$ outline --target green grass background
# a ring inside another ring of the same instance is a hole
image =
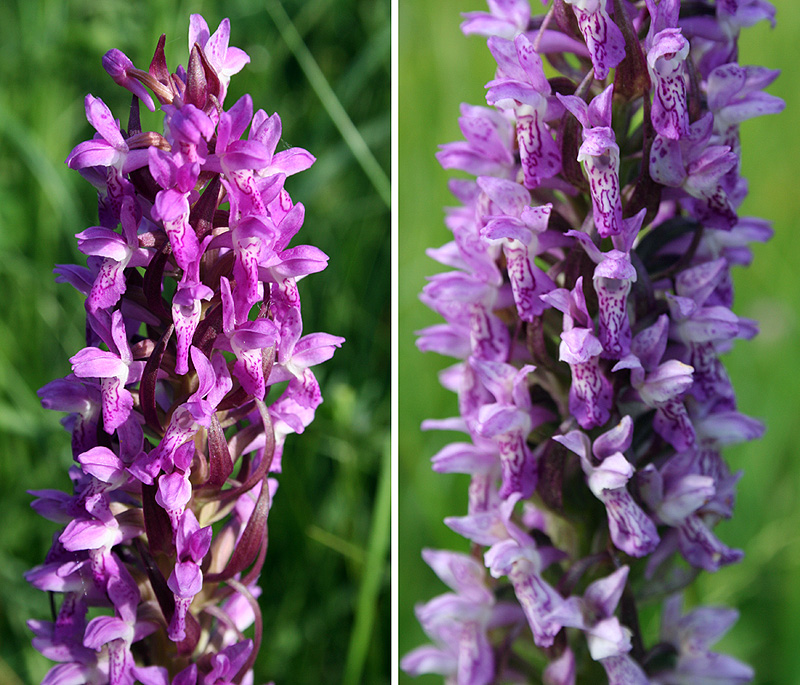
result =
[[[785,99],[786,112],[743,124],[743,173],[750,181],[750,194],[741,211],[746,215],[764,216],[774,221],[775,237],[769,244],[756,246],[753,266],[735,271],[736,313],[760,320],[762,333],[752,342],[739,341],[725,361],[738,394],[740,409],[766,422],[768,431],[762,440],[726,451],[733,470],[743,469],[735,517],[716,529],[725,543],[745,549],[744,563],[702,576],[690,594],[690,601],[735,606],[742,612],[739,622],[718,647],[754,665],[757,670],[756,683],[782,685],[800,682],[800,581],[800,443],[796,433],[800,411],[800,330],[800,257],[796,223],[800,210],[797,174],[800,66],[796,58],[800,21],[800,5],[790,0],[777,0],[778,22],[774,31],[765,22],[742,32],[740,63],[782,68],[783,74],[768,91]],[[447,589],[418,556],[423,545],[466,550],[466,542],[443,526],[443,516],[466,513],[466,477],[432,474],[428,460],[453,434],[419,432],[419,424],[424,418],[453,416],[457,410],[454,396],[438,387],[436,373],[452,362],[435,354],[421,354],[415,349],[413,331],[437,322],[437,317],[416,300],[427,275],[442,269],[424,254],[425,247],[442,245],[452,236],[443,226],[443,206],[455,203],[445,186],[452,173],[441,170],[433,156],[438,144],[462,139],[457,124],[459,102],[484,103],[484,84],[493,77],[493,61],[481,36],[464,37],[459,31],[460,12],[487,9],[482,0],[405,0],[400,3],[399,44],[399,384],[399,650],[401,655],[427,640],[413,617],[413,606]],[[418,683],[442,682],[440,678],[420,677]],[[540,3],[531,1],[534,11],[541,11]],[[400,683],[413,682],[403,674]]]
[[[139,67],[147,68],[160,33],[167,33],[167,59],[171,68],[187,61],[188,14],[202,12],[213,30],[226,15],[232,20],[231,44],[245,49],[253,60],[231,83],[227,104],[250,91],[256,107],[281,113],[284,145],[305,147],[319,159],[312,169],[286,181],[294,200],[306,205],[306,223],[297,240],[320,247],[331,257],[329,269],[300,283],[306,332],[324,331],[347,337],[347,343],[318,373],[325,400],[307,433],[288,439],[280,487],[270,518],[270,546],[263,576],[264,643],[256,666],[256,683],[385,683],[389,681],[389,304],[390,12],[388,0],[294,0],[257,2],[249,0],[7,0],[0,7],[0,297],[0,684],[37,684],[51,664],[32,649],[24,620],[49,617],[48,597],[26,586],[21,573],[43,559],[56,526],[35,516],[26,489],[68,488],[69,438],[57,422],[61,415],[42,410],[35,393],[40,386],[69,372],[68,358],[84,345],[82,299],[71,287],[53,283],[54,263],[86,263],[76,248],[74,234],[97,223],[95,191],[62,163],[73,146],[94,134],[84,117],[83,99],[87,91],[104,100],[125,125],[130,97],[101,70],[101,56],[112,47],[122,49]]]

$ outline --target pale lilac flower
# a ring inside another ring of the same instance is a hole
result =
[[[552,136],[551,130],[546,122],[559,114],[560,108],[558,101],[551,98],[551,87],[545,77],[541,60],[526,36],[522,33],[511,42],[495,37],[489,39],[489,46],[498,63],[496,78],[487,84],[487,102],[503,110],[513,110],[517,121],[517,139],[525,187],[534,189],[543,181],[557,175],[561,166],[561,153]]]
[[[444,169],[457,168],[476,175],[488,174],[498,177],[507,177],[511,174],[514,163],[513,148],[514,130],[508,118],[496,110],[462,104],[461,109],[462,115],[459,119],[459,126],[466,140],[441,145],[436,157]]]
[[[493,576],[481,597],[436,598],[417,613],[434,644],[414,651],[401,664],[408,673],[439,673],[450,683],[531,682],[559,685],[597,682],[598,660],[610,685],[673,685],[703,682],[749,683],[755,676],[750,668],[708,648],[734,621],[735,612],[699,607],[681,619],[679,605],[665,595],[690,583],[700,569],[711,572],[742,559],[714,530],[718,521],[733,516],[738,472],[731,472],[723,456],[724,446],[761,437],[763,424],[738,412],[735,392],[721,357],[736,341],[757,335],[757,322],[735,315],[732,267],[752,261],[751,242],[765,242],[773,233],[765,220],[738,216],[748,188],[742,176],[740,124],[755,116],[782,111],[783,102],[763,91],[778,75],[774,70],[737,64],[739,30],[765,19],[774,22],[774,8],[765,0],[718,0],[708,11],[682,0],[559,0],[537,17],[527,0],[489,0],[487,12],[467,12],[462,31],[484,36],[497,67],[485,90],[488,107],[461,105],[459,124],[464,141],[444,144],[436,155],[443,167],[472,175],[449,182],[458,205],[445,210],[452,241],[426,253],[447,270],[430,277],[420,299],[445,320],[418,332],[417,347],[453,357],[457,362],[440,373],[440,384],[457,396],[458,416],[424,421],[421,428],[459,432],[458,441],[445,445],[431,458],[434,471],[469,476],[464,515],[446,516],[445,525],[471,542],[470,577]],[[652,604],[664,599],[661,643],[649,644],[638,623],[638,606],[645,598]],[[486,623],[486,607],[510,598],[517,611],[505,622]],[[85,288],[83,274],[70,274],[77,288]],[[50,508],[59,517],[64,506],[54,500]]]
[[[689,43],[677,28],[666,28],[654,36],[647,53],[647,59],[650,76],[655,85],[655,89],[651,116],[653,125],[658,134],[670,139],[677,140],[689,134],[689,119],[686,86],[685,62],[689,52]]]
[[[577,20],[581,32],[591,55],[595,78],[599,80],[605,79],[610,69],[616,67],[625,56],[625,41],[621,31],[607,11],[607,0],[564,0],[571,6]]]
[[[731,685],[751,682],[755,676],[752,668],[729,656],[712,652],[708,649],[728,631],[738,618],[738,614],[735,610],[715,607],[699,607],[681,616],[682,599],[680,595],[673,595],[665,601],[665,607],[662,619],[661,632],[662,641],[673,646],[677,654],[677,661],[672,669],[656,674],[654,682],[665,685],[684,682],[701,682],[704,678]]]
[[[561,600],[560,594],[542,577],[542,572],[558,557],[549,550],[539,550],[531,538],[518,534],[517,539],[512,538],[496,543],[486,552],[485,563],[494,578],[506,576],[510,582],[527,619],[535,644],[540,647],[548,647],[553,644],[554,638],[563,625],[553,615],[553,610]]]
[[[479,436],[492,440],[495,444],[499,453],[503,483],[499,493],[504,499],[515,493],[520,493],[524,497],[530,496],[535,488],[537,473],[536,464],[526,442],[526,437],[533,427],[550,418],[548,413],[532,407],[525,383],[528,373],[535,369],[529,365],[517,371],[513,366],[485,361],[474,360],[474,364],[478,376],[483,384],[495,397],[496,403],[482,405],[478,413],[475,430]]]
[[[611,128],[613,87],[613,83],[587,105],[582,99],[575,96],[559,96],[559,100],[581,123],[583,130],[583,142],[578,152],[577,161],[583,162],[591,190],[594,222],[598,232],[602,238],[620,234],[623,229],[619,177],[619,147],[616,142],[613,128]]]
[[[735,167],[738,159],[728,146],[710,144],[714,118],[710,112],[690,126],[688,135],[677,141],[657,134],[650,153],[650,174],[655,181],[669,187],[683,189],[689,196],[686,202],[698,219],[715,229],[731,229],[737,221],[737,215],[729,197],[729,191],[724,180],[725,175]]]
[[[590,584],[582,597],[571,596],[553,611],[552,617],[563,625],[579,629],[586,633],[589,652],[593,659],[598,661],[625,654],[631,650],[630,633],[613,614],[619,602],[627,580],[629,569],[626,565],[611,574]]]
[[[539,252],[539,236],[546,231],[551,209],[550,204],[534,208],[527,207],[520,212],[519,218],[511,216],[490,219],[481,232],[483,239],[500,242],[505,256],[510,280],[515,302],[520,318],[524,321],[533,321],[534,317],[541,314],[547,306],[540,297],[556,287],[553,282],[540,267],[535,264],[535,258]]]
[[[583,282],[582,277],[577,280],[573,290],[557,289],[543,296],[544,300],[563,313],[563,329],[559,351],[559,360],[569,364],[573,380],[569,393],[569,409],[582,428],[587,429],[605,424],[609,417],[612,400],[612,386],[600,366],[600,357],[604,350],[602,344],[594,332],[594,325],[589,316],[583,291]]]
[[[580,456],[582,467],[587,479],[587,484],[594,495],[604,503],[607,512],[610,538],[618,548],[635,557],[641,557],[651,553],[659,542],[659,537],[654,523],[631,496],[627,486],[634,474],[634,468],[622,453],[630,448],[633,434],[633,422],[627,415],[618,426],[598,437],[590,447],[590,440],[584,433],[576,430],[562,436],[554,436],[555,440]],[[592,456],[598,464],[593,463]]]
[[[603,348],[602,358],[620,359],[630,351],[631,333],[627,302],[632,285],[636,282],[638,277],[630,257],[632,243],[641,226],[644,215],[644,210],[632,218],[622,221],[620,234],[614,236],[615,249],[602,253],[587,234],[579,231],[567,231],[566,235],[578,241],[592,260],[597,264],[593,274],[593,286],[598,299],[598,337]]]
[[[527,0],[488,0],[490,12],[469,12],[463,14],[465,20],[461,25],[462,31],[466,34],[476,33],[487,36],[495,35],[510,39],[519,33],[527,29],[531,14],[530,5]]]
[[[488,589],[482,564],[471,557],[461,554],[427,549],[422,552],[424,560],[454,592],[442,595],[416,608],[416,613],[426,632],[437,644],[420,647],[403,657],[402,668],[412,674],[434,673],[452,677],[456,682],[472,685],[489,685],[494,671],[494,656],[486,634],[496,614],[494,595]]]

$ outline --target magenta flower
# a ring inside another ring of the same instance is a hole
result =
[[[111,350],[105,351],[95,347],[86,347],[70,359],[75,376],[82,378],[96,378],[100,380],[103,412],[103,424],[107,433],[112,433],[127,420],[133,407],[133,396],[125,386],[140,380],[145,362],[141,361],[133,361],[132,353],[127,337],[121,312],[117,310],[112,315],[111,340],[104,340]]]
[[[190,18],[189,35],[189,50],[191,51],[196,43],[200,47],[223,86],[220,101],[224,96],[231,77],[240,71],[250,62],[250,58],[243,50],[229,45],[230,33],[230,23],[228,18],[223,19],[215,32],[210,34],[207,23],[200,14],[192,14]]]
[[[127,132],[98,98],[86,96],[86,115],[98,135],[74,148],[66,162],[97,186],[100,224],[76,234],[88,266],[62,265],[55,272],[86,297],[86,346],[71,357],[72,374],[39,390],[43,406],[68,413],[62,422],[72,436],[72,494],[46,490],[33,491],[37,512],[62,526],[44,563],[25,574],[33,587],[62,596],[54,601],[54,621],[31,619],[34,647],[57,663],[44,678],[49,685],[86,682],[119,685],[225,685],[250,681],[262,634],[257,583],[267,549],[266,521],[277,489],[283,444],[290,434],[305,431],[323,398],[311,367],[330,359],[344,338],[323,333],[304,333],[297,279],[323,270],[329,258],[314,246],[288,246],[303,225],[304,207],[293,203],[283,186],[285,177],[311,167],[315,158],[300,147],[277,151],[282,126],[278,114],[254,113],[250,95],[224,110],[229,79],[250,60],[242,50],[229,45],[230,27],[226,18],[212,35],[201,16],[191,15],[189,65],[170,75],[160,41],[148,71],[138,69],[119,49],[107,52],[102,64],[114,81],[134,94]],[[139,102],[155,111],[157,101],[164,118],[163,133],[140,130]]]
[[[79,169],[90,167],[113,167],[124,174],[146,165],[148,154],[147,149],[130,150],[120,130],[119,122],[114,119],[109,109],[100,99],[87,95],[85,101],[86,116],[99,135],[91,141],[87,141],[76,146],[67,158],[66,163],[70,168]]]

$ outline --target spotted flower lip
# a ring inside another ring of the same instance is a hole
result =
[[[441,145],[437,157],[443,167],[472,175],[449,183],[460,205],[445,210],[452,241],[426,252],[446,270],[430,277],[419,299],[445,320],[418,332],[418,348],[453,357],[457,362],[440,374],[440,384],[457,395],[458,416],[426,420],[421,427],[460,433],[431,458],[434,471],[469,476],[466,512],[444,518],[445,525],[471,543],[470,562],[443,550],[423,552],[425,560],[452,591],[424,604],[417,615],[433,644],[414,650],[401,664],[410,674],[437,673],[458,684],[527,680],[562,685],[596,682],[599,662],[610,685],[693,682],[709,678],[716,663],[726,682],[751,682],[754,672],[736,659],[711,652],[711,646],[736,618],[729,610],[701,607],[681,618],[680,593],[700,571],[713,572],[742,560],[742,551],[728,546],[715,524],[733,515],[738,473],[732,473],[721,454],[726,445],[761,437],[763,424],[741,413],[721,356],[737,341],[753,338],[758,326],[733,312],[732,268],[752,261],[751,244],[771,237],[768,221],[739,215],[748,184],[742,177],[740,125],[754,116],[780,112],[784,103],[764,90],[778,77],[775,70],[737,63],[737,39],[741,28],[775,15],[769,2],[719,2],[701,16],[680,1],[556,0],[538,17],[527,0],[488,0],[488,12],[466,12],[462,32],[484,36],[497,68],[486,84],[486,106],[461,105],[459,126],[465,140]],[[663,601],[662,643],[649,645],[635,618],[643,598]],[[514,626],[487,618],[504,604]]]
[[[563,0],[571,6],[579,27],[591,56],[595,78],[599,80],[605,79],[611,69],[619,65],[625,55],[625,41],[623,35],[616,22],[612,20],[607,10],[607,0]]]
[[[316,158],[300,147],[277,151],[282,129],[280,116],[255,109],[248,94],[229,107],[224,100],[231,78],[250,61],[245,51],[230,45],[230,20],[224,19],[213,33],[200,15],[190,16],[188,67],[169,74],[161,37],[148,71],[138,69],[124,53],[112,48],[102,61],[113,82],[134,94],[126,132],[104,101],[90,94],[85,97],[86,117],[97,134],[74,148],[65,161],[97,187],[99,224],[76,233],[78,250],[86,256],[86,266],[59,265],[56,280],[69,283],[86,298],[86,344],[70,357],[71,373],[39,390],[42,406],[68,414],[61,422],[72,436],[72,493],[33,489],[35,511],[62,526],[45,561],[25,575],[35,588],[55,594],[52,620],[29,620],[36,649],[57,663],[44,678],[45,683],[181,685],[252,682],[252,668],[263,639],[257,582],[267,551],[267,518],[277,491],[284,441],[309,426],[323,397],[312,368],[330,359],[345,339],[326,333],[304,333],[298,279],[325,269],[329,257],[311,245],[290,245],[304,223],[305,208],[293,201],[284,187],[285,177],[310,169]],[[163,132],[141,130],[139,108],[141,104],[163,115]]]

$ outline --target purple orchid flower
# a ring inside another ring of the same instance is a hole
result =
[[[659,520],[673,528],[673,535],[682,554],[691,565],[715,572],[722,566],[740,561],[743,555],[741,551],[729,548],[718,540],[711,531],[709,525],[714,515],[706,515],[703,510],[706,503],[713,499],[715,492],[714,478],[677,469],[674,463],[668,462],[661,471],[649,464],[640,474],[640,479],[643,498]],[[665,540],[664,545],[670,545],[672,540]]]
[[[599,339],[603,348],[602,358],[618,359],[628,354],[631,340],[631,333],[627,302],[632,285],[638,278],[636,271],[631,262],[630,252],[633,241],[641,226],[644,216],[644,209],[635,216],[623,222],[622,232],[614,237],[615,248],[608,252],[602,253],[587,234],[579,231],[568,231],[566,235],[575,238],[581,245],[591,259],[597,264],[593,276],[593,286],[598,298],[598,317]]]
[[[476,175],[490,175],[502,178],[510,175],[514,163],[513,150],[514,131],[507,117],[498,111],[482,107],[475,107],[463,104],[461,108],[462,115],[459,120],[459,126],[465,138],[464,142],[457,142],[441,145],[436,156],[442,167],[448,169],[453,168],[462,170]]]
[[[635,557],[645,556],[654,550],[660,540],[654,523],[631,496],[627,486],[634,474],[634,469],[624,456],[623,452],[630,448],[633,435],[633,421],[626,415],[618,426],[598,437],[591,446],[591,454],[600,465],[593,464],[590,454],[590,439],[578,430],[553,438],[578,455],[590,489],[595,496],[604,503],[607,514],[610,538],[618,548]]]
[[[653,105],[651,115],[653,126],[658,134],[672,140],[678,140],[689,135],[689,119],[686,88],[685,62],[689,52],[689,43],[677,28],[665,28],[654,36],[648,48],[647,57],[648,68],[654,87]]]
[[[553,609],[561,600],[560,594],[545,581],[541,574],[559,556],[550,550],[539,550],[531,538],[518,534],[516,538],[510,538],[494,544],[485,554],[485,563],[494,578],[507,576],[522,607],[532,633],[535,644],[540,647],[550,647],[562,625],[553,615]]]
[[[462,30],[466,35],[475,33],[486,36],[500,36],[512,40],[518,33],[527,30],[531,15],[530,3],[526,0],[489,0],[490,13],[482,12],[470,12],[462,14],[465,19],[461,26]]]
[[[475,576],[490,572],[489,595],[470,602],[437,598],[417,614],[435,644],[412,652],[402,664],[409,673],[440,673],[450,682],[541,682],[552,685],[598,682],[598,661],[610,685],[663,685],[704,681],[751,682],[751,669],[708,648],[733,620],[722,610],[699,608],[685,617],[666,594],[690,582],[700,569],[712,572],[743,557],[715,532],[716,523],[733,515],[739,472],[732,472],[723,457],[724,446],[761,437],[763,424],[738,412],[736,396],[721,357],[739,339],[753,338],[758,324],[733,313],[734,292],[731,268],[752,261],[751,243],[767,241],[773,232],[765,220],[737,215],[748,189],[741,168],[740,124],[756,115],[780,112],[784,103],[764,91],[778,75],[774,70],[737,64],[740,29],[775,15],[767,0],[720,0],[707,13],[678,0],[555,0],[543,16],[534,16],[526,0],[488,0],[488,12],[465,13],[462,31],[484,36],[497,66],[482,107],[461,106],[459,124],[464,140],[441,146],[437,156],[442,166],[472,175],[449,182],[458,205],[445,210],[451,241],[426,253],[445,269],[429,279],[420,300],[445,320],[419,331],[417,346],[456,359],[438,381],[457,396],[458,416],[424,421],[422,428],[460,433],[432,457],[435,472],[467,474],[466,515],[445,517],[447,527],[470,541]],[[639,601],[664,599],[662,642],[650,646],[636,619]],[[486,624],[483,600],[497,608],[510,597],[518,615],[507,622]]]
[[[529,497],[535,487],[537,476],[536,463],[526,442],[526,436],[534,426],[542,423],[553,416],[548,412],[531,406],[527,385],[525,379],[534,368],[528,365],[517,371],[514,367],[493,362],[474,360],[475,369],[484,386],[494,395],[497,402],[483,405],[478,412],[475,429],[478,434],[495,442],[500,458],[503,484],[499,492],[500,497],[506,498],[513,493],[520,493],[524,497]]]
[[[168,629],[168,635],[171,640],[178,642],[186,638],[186,614],[193,598],[203,588],[203,575],[200,565],[210,548],[212,533],[210,526],[201,529],[193,512],[189,510],[184,512],[175,532],[175,541],[177,552],[177,562],[167,581],[168,588],[174,593],[175,603],[175,610]],[[174,500],[166,503],[170,508],[174,508]]]
[[[546,231],[551,209],[549,205],[535,208],[525,207],[517,218],[510,213],[497,218],[491,218],[481,232],[483,238],[490,241],[496,241],[501,244],[506,261],[515,303],[520,317],[524,321],[532,322],[534,317],[542,314],[546,306],[541,297],[556,286],[540,267],[535,264],[535,258],[540,251],[539,236]],[[490,186],[490,179],[486,179],[485,185]],[[507,183],[492,179],[497,183]]]
[[[512,521],[513,510],[520,497],[520,493],[513,493],[494,510],[465,517],[446,519],[446,523],[453,529],[477,543],[490,546],[483,560],[494,578],[507,576],[521,605],[537,645],[545,647],[551,645],[561,626],[549,615],[562,600],[558,592],[545,581],[541,574],[549,566],[562,558],[562,553],[551,547],[537,546],[534,540]]]
[[[631,650],[630,631],[624,628],[613,614],[619,602],[627,580],[629,569],[626,565],[611,574],[590,584],[582,597],[571,596],[553,611],[552,617],[562,625],[577,628],[586,633],[588,647],[592,658],[597,661],[625,654]]]
[[[619,147],[616,143],[614,131],[611,127],[613,87],[613,83],[587,105],[582,99],[575,96],[558,96],[563,105],[576,117],[583,127],[583,142],[578,152],[577,161],[583,162],[591,190],[594,221],[599,234],[603,238],[620,234],[623,229],[619,179]]]
[[[676,359],[671,359],[660,363],[667,344],[668,316],[662,315],[653,325],[637,334],[632,344],[632,354],[620,361],[612,370],[631,369],[631,385],[637,391],[642,402],[647,406],[656,409],[653,424],[654,430],[677,450],[683,451],[693,446],[696,440],[695,430],[685,407],[683,398],[687,391],[693,387],[695,368]]]
[[[599,80],[605,79],[610,69],[616,67],[625,56],[625,41],[621,31],[609,14],[606,7],[606,0],[563,0],[571,6],[579,27],[591,56],[594,69],[594,77]]]
[[[34,588],[57,594],[53,621],[30,620],[35,648],[58,663],[44,677],[45,684],[108,683],[115,685],[226,685],[250,683],[262,635],[257,582],[267,549],[267,519],[277,488],[284,442],[290,434],[305,431],[323,398],[311,367],[328,360],[344,339],[324,333],[304,333],[297,279],[324,270],[329,257],[312,245],[288,246],[303,225],[306,210],[282,187],[286,177],[310,168],[315,158],[300,147],[276,152],[281,133],[280,117],[253,110],[252,98],[244,96],[226,110],[224,100],[230,80],[250,59],[242,50],[229,46],[230,26],[226,18],[212,35],[201,15],[191,15],[189,65],[169,74],[162,36],[148,71],[139,69],[119,50],[108,51],[102,64],[114,81],[134,95],[127,134],[103,102],[89,94],[85,102],[87,119],[97,132],[93,140],[78,144],[66,160],[98,190],[99,224],[76,234],[87,266],[60,265],[56,280],[69,283],[86,298],[86,346],[71,357],[72,374],[40,389],[43,406],[67,413],[62,423],[72,436],[71,494],[50,490],[33,490],[35,511],[62,526],[45,561],[25,575]],[[164,117],[164,134],[141,130],[140,101],[154,112],[156,97]],[[268,398],[268,388],[286,382]]]
[[[489,39],[489,46],[498,63],[498,71],[495,79],[487,84],[487,102],[503,110],[514,110],[517,121],[517,139],[525,186],[531,189],[538,187],[543,180],[550,179],[559,172],[561,165],[561,153],[554,140],[546,121],[558,116],[560,109],[558,101],[551,98],[551,88],[545,77],[541,60],[524,34],[520,34],[512,42],[493,37]]]
[[[112,167],[125,174],[147,165],[148,153],[146,149],[130,150],[120,130],[119,122],[114,119],[109,109],[100,99],[87,95],[85,99],[86,117],[101,137],[80,144],[74,148],[65,161],[71,169],[80,169],[88,167]]]
[[[609,381],[600,367],[599,362],[604,347],[594,333],[594,327],[587,310],[583,289],[582,276],[577,281],[572,291],[558,289],[542,296],[545,301],[562,312],[564,321],[559,350],[559,360],[569,364],[573,381],[569,394],[569,403],[570,411],[584,429],[604,425],[609,418],[612,401],[612,389]]]
[[[485,578],[485,570],[480,562],[466,555],[427,549],[422,552],[423,559],[455,593],[448,593],[417,607],[416,613],[426,633],[439,644],[420,647],[404,657],[402,663],[403,669],[412,674],[433,673],[454,677],[456,681],[476,685],[489,685],[494,671],[494,656],[487,637],[487,629],[497,622],[494,595],[488,589]],[[452,635],[457,635],[457,644],[453,645]]]
[[[674,595],[666,600],[661,629],[661,639],[674,647],[677,653],[677,662],[671,671],[657,674],[655,682],[662,683],[681,681],[698,681],[711,678],[726,683],[747,683],[753,681],[754,673],[752,668],[729,656],[711,652],[708,648],[730,629],[738,617],[738,612],[731,609],[708,607],[701,607],[681,616],[682,599],[680,595]]]
[[[75,376],[82,378],[100,378],[104,429],[110,434],[126,421],[133,407],[133,397],[125,386],[139,381],[144,365],[144,361],[134,361],[125,330],[121,313],[116,310],[112,316],[111,339],[106,342],[112,350],[106,351],[93,347],[84,348],[70,359]]]
[[[682,188],[691,198],[687,201],[701,221],[716,229],[731,229],[737,221],[737,215],[731,203],[724,176],[736,166],[738,157],[727,146],[707,144],[711,138],[714,116],[709,112],[701,119],[691,124],[688,135],[678,141],[659,135],[655,137],[650,156],[650,174],[655,181],[669,187]]]
[[[228,18],[223,19],[214,33],[210,34],[208,25],[203,17],[198,14],[192,14],[190,18],[189,33],[189,51],[197,44],[206,56],[221,82],[222,86],[221,96],[224,97],[231,76],[235,75],[250,62],[250,58],[243,50],[229,45],[230,33],[230,23]]]
[[[126,197],[123,201],[121,211],[121,220],[123,235],[104,227],[91,227],[76,235],[79,250],[88,256],[104,257],[103,262],[87,296],[86,305],[89,312],[94,315],[100,310],[108,310],[118,303],[127,286],[123,271],[128,267],[142,267],[148,265],[150,258],[149,251],[138,246],[138,220],[137,213],[130,198]]]

